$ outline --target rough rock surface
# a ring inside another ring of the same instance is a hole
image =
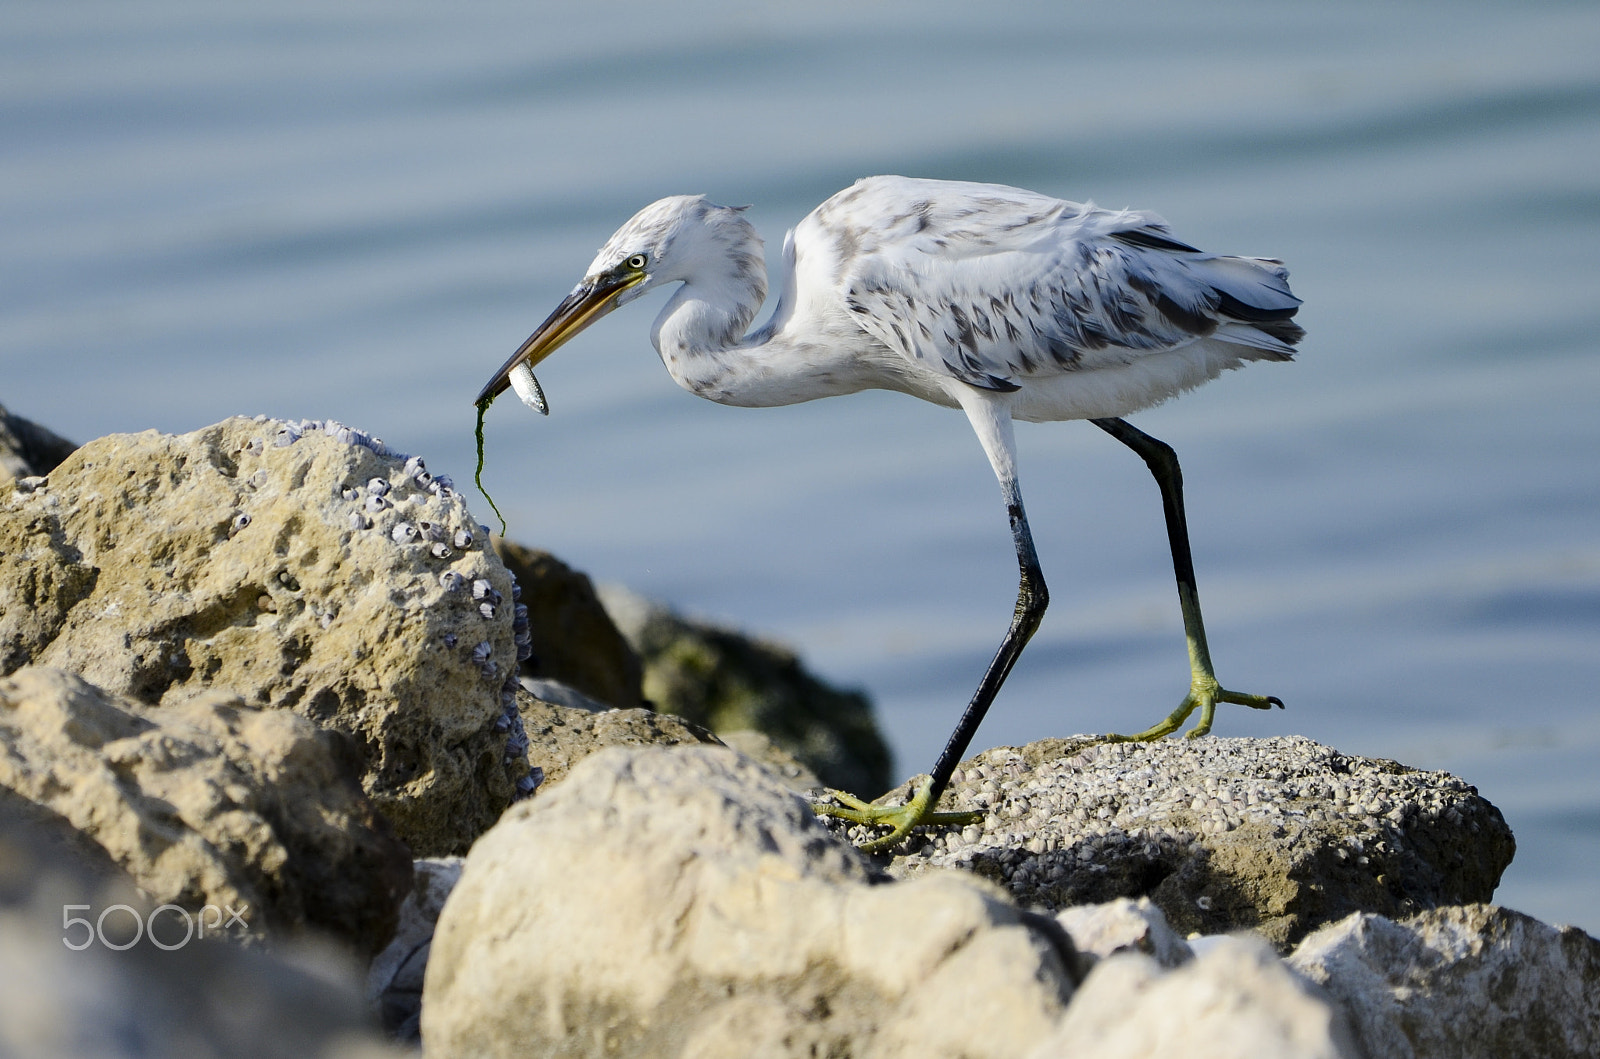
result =
[[[366,980],[367,999],[389,1036],[401,1042],[417,1042],[420,1038],[420,1017],[424,976],[438,917],[446,900],[459,880],[465,860],[459,857],[421,859],[414,863],[413,886],[400,907],[399,924],[389,945],[372,960]]]
[[[1246,937],[1216,938],[1196,959],[1165,973],[1153,958],[1127,952],[1100,962],[1082,985],[1054,1035],[1030,1054],[1030,1059],[1147,1059],[1154,1056],[1182,1056],[1186,1059],[1363,1059],[1340,1013],[1313,988],[1290,972],[1262,940]]]
[[[931,867],[964,867],[999,882],[1022,904],[1058,909],[1120,897],[1149,896],[1181,935],[1253,929],[1284,950],[1317,926],[1360,910],[1398,917],[1437,906],[1488,900],[1512,856],[1515,842],[1499,812],[1458,777],[1345,754],[1303,738],[1167,740],[1151,744],[1104,744],[1084,737],[992,749],[963,763],[941,805],[986,810],[982,824],[933,831],[904,845],[888,867],[892,875],[908,877]]]
[[[1385,1059],[1500,1059],[1523,1056],[1545,1059],[1576,1059],[1600,1055],[1600,941],[1577,929],[1552,927],[1508,909],[1481,904],[1432,910],[1397,923],[1381,916],[1358,914],[1324,927],[1304,940],[1288,960],[1290,966],[1317,983],[1344,1006],[1368,1054]]]
[[[615,586],[601,586],[601,600],[644,663],[643,694],[659,711],[675,714],[716,733],[757,730],[814,772],[825,784],[870,798],[890,786],[890,754],[864,694],[833,689],[806,671],[792,650],[733,631],[681,617],[668,609]]]
[[[804,803],[757,765],[723,747],[604,750],[579,764],[561,785],[515,807],[477,843],[439,919],[426,976],[421,1032],[430,1054],[488,1056],[816,1056],[1015,1057],[1048,1035],[1070,989],[1059,949],[985,884],[953,872],[882,886],[861,857],[828,835]]]
[[[578,761],[607,746],[686,745],[728,745],[768,768],[790,789],[800,792],[817,792],[820,783],[812,772],[760,732],[734,731],[719,737],[679,717],[643,709],[595,709],[549,701],[527,691],[517,693],[517,704],[529,741],[529,762],[543,770],[545,788],[560,782]]]
[[[1150,956],[1163,968],[1174,968],[1190,960],[1194,955],[1188,944],[1172,931],[1162,911],[1146,898],[1137,899],[1119,898],[1103,904],[1075,906],[1058,913],[1057,920],[1073,941],[1076,950],[1090,967],[1098,959],[1125,952],[1137,953]]]
[[[825,794],[821,780],[807,767],[786,750],[776,744],[764,733],[752,730],[734,730],[720,733],[718,737],[724,744],[767,767],[790,789],[804,795],[810,800]]]
[[[47,474],[76,448],[74,444],[40,425],[9,412],[4,406],[0,404],[0,485],[14,480]]]
[[[521,667],[527,676],[560,681],[613,708],[635,708],[643,703],[640,659],[622,636],[600,601],[588,577],[547,553],[495,537],[492,546],[522,587],[522,602],[528,607],[532,655]]]
[[[388,941],[411,876],[411,856],[358,788],[359,764],[347,737],[325,731],[290,713],[251,708],[218,694],[159,709],[107,695],[72,674],[30,667],[0,681],[0,786],[63,820],[104,850],[158,904],[172,903],[197,914],[206,905],[239,911],[244,927],[255,935],[279,938],[313,929],[334,936],[370,955]]]
[[[637,747],[651,745],[718,745],[717,737],[676,717],[642,709],[594,711],[555,704],[523,694],[517,697],[526,727],[533,736],[529,757],[544,768],[543,795],[564,780],[576,762],[608,746]],[[413,887],[401,906],[397,931],[387,948],[373,960],[368,977],[368,998],[390,1034],[402,1041],[418,1040],[422,988],[435,925],[444,902],[460,877],[463,857],[418,859]],[[781,782],[795,792],[815,789],[816,777],[757,732],[730,732],[728,745],[767,768]],[[1149,909],[1146,913],[1160,917],[1159,910]]]
[[[563,781],[573,766],[593,753],[610,746],[683,745],[720,744],[716,736],[675,716],[659,714],[642,708],[609,710],[598,712],[543,701],[524,691],[518,691],[517,705],[529,743],[529,762],[543,770],[543,792]]]
[[[173,704],[213,687],[241,694],[249,704],[287,708],[356,737],[366,767],[362,784],[419,854],[458,852],[495,820],[510,799],[521,762],[507,760],[501,691],[516,667],[511,580],[459,495],[415,460],[388,454],[382,443],[338,425],[237,418],[180,437],[148,432],[104,437],[80,447],[44,480],[28,479],[0,489],[0,674],[34,662],[80,673],[99,686],[150,704]]]
[[[183,941],[182,922],[172,910],[157,912],[128,879],[97,855],[89,865],[41,825],[38,807],[27,807],[21,819],[7,809],[14,796],[0,796],[0,1054],[10,1059],[144,1059],[181,1056],[187,1059],[395,1059],[406,1054],[386,1046],[364,1012],[354,968],[326,947],[281,944],[271,953],[207,939]],[[133,916],[156,925],[134,935]],[[64,925],[64,915],[85,921]]]

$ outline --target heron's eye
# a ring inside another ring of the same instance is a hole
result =
[[[647,257],[643,254],[636,254],[627,259],[626,264],[630,269],[637,270],[643,270],[647,264]]]

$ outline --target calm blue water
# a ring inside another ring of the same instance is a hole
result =
[[[6,2],[0,18],[0,402],[79,440],[119,430],[186,431],[235,413],[334,418],[372,430],[464,482],[472,476],[472,397],[630,213],[659,195],[698,191],[751,209],[771,246],[818,200],[876,171],[996,181],[1164,212],[1182,238],[1214,250],[1285,258],[1311,335],[1295,365],[1257,365],[1135,420],[1183,456],[1197,564],[1221,680],[1287,700],[1287,714],[1223,709],[1219,734],[1304,733],[1347,750],[1460,771],[1504,810],[1520,841],[1502,901],[1600,934],[1595,878],[1600,871],[1600,392],[1600,9],[1589,3],[1061,3],[555,4]],[[1016,571],[995,483],[962,418],[890,393],[760,411],[719,408],[676,390],[646,340],[655,304],[614,314],[541,368],[551,419],[504,401],[491,415],[489,478],[520,539],[683,608],[791,640],[830,678],[870,689],[907,773],[928,768],[1009,618]],[[1188,679],[1157,497],[1139,461],[1091,426],[1022,426],[1022,481],[1053,596],[1052,610],[979,736],[979,745],[1146,726],[1173,706]]]

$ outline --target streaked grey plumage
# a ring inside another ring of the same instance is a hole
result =
[[[1284,360],[1304,332],[1289,321],[1297,306],[1280,261],[1208,255],[1171,237],[1164,220],[1148,212],[1103,210],[1014,189],[976,186],[962,198],[934,197],[946,185],[879,178],[861,182],[824,203],[807,221],[834,233],[839,290],[865,330],[896,352],[921,363],[941,362],[945,371],[971,385],[1002,391],[1017,390],[1030,378],[1127,364],[1141,354],[1175,348],[1212,335]],[[879,201],[926,191],[904,211],[885,218]]]
[[[1007,635],[935,769],[909,805],[885,809],[846,799],[850,819],[892,825],[891,843],[917,824],[940,819],[930,811],[1001,684],[1042,617],[1048,599],[1018,487],[1012,420],[1088,419],[1140,453],[1161,485],[1190,654],[1191,692],[1169,718],[1134,738],[1155,738],[1176,730],[1196,707],[1202,712],[1191,736],[1209,731],[1216,701],[1268,709],[1277,699],[1226,691],[1213,677],[1189,556],[1177,460],[1171,449],[1120,420],[1252,360],[1289,360],[1304,332],[1292,319],[1299,305],[1279,260],[1207,254],[1177,239],[1159,216],[1145,211],[1101,209],[999,185],[874,176],[859,181],[814,209],[785,240],[786,282],[769,323],[745,334],[768,291],[759,238],[741,210],[715,206],[699,195],[664,198],[637,213],[603,245],[582,281],[493,377],[477,398],[481,409],[508,385],[544,412],[532,366],[600,316],[660,285],[679,285],[656,319],[651,338],[672,378],[689,391],[721,403],[750,406],[783,405],[872,388],[895,389],[966,413],[1000,482],[1021,570],[1017,608]]]

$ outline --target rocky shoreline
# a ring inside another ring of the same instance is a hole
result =
[[[1108,745],[1088,736],[989,750],[961,764],[945,803],[985,811],[981,824],[915,835],[891,856],[862,856],[847,825],[819,820],[807,806],[830,784],[866,792],[888,786],[888,756],[864,698],[816,682],[790,652],[593,585],[553,557],[488,537],[448,478],[360,431],[336,423],[236,418],[184,435],[113,435],[78,447],[0,408],[0,1055],[234,1055],[873,1056],[1584,1056],[1600,1054],[1600,941],[1491,904],[1515,845],[1501,814],[1460,778],[1347,755],[1298,737]]]

